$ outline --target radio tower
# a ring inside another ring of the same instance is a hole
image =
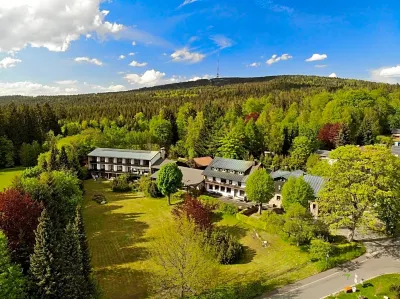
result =
[[[216,78],[220,78],[219,77],[220,63],[219,65],[220,61],[220,52],[218,52],[218,56],[217,67],[217,74]]]

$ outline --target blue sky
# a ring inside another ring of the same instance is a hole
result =
[[[168,83],[214,77],[219,58],[221,76],[235,76],[246,77],[288,74],[301,74],[363,79],[393,83],[400,82],[400,1],[342,0],[333,1],[255,0],[155,0],[151,1],[117,0],[110,1],[88,0],[0,0],[0,95],[11,94],[37,95],[42,94],[68,94],[125,90]]]

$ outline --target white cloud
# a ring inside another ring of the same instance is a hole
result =
[[[327,77],[333,78],[337,78],[337,77],[336,73],[332,73]]]
[[[0,82],[0,96],[11,95],[37,96],[44,95],[58,95],[81,94],[104,92],[113,92],[122,91],[127,89],[124,85],[112,84],[108,86],[104,86],[92,84],[85,83],[81,84],[74,80],[66,80],[62,81],[56,81],[56,85],[50,85],[32,82],[28,81],[16,82]]]
[[[315,65],[316,68],[323,68],[327,67],[327,65]]]
[[[93,32],[102,38],[122,32],[125,28],[122,24],[112,23],[105,21],[108,11],[100,11],[100,0],[14,0],[10,1],[6,0],[1,0],[0,19],[0,52],[17,51],[21,50],[29,45],[33,47],[44,47],[51,51],[66,51],[72,42],[77,40],[82,36],[90,37]]]
[[[245,65],[248,67],[259,67],[260,65],[260,63],[256,62],[254,62],[250,64]]]
[[[148,70],[144,73],[140,75],[141,74],[128,74],[124,77],[129,83],[133,85],[143,86],[153,86],[159,84],[165,76],[167,74],[151,69],[153,70]]]
[[[171,55],[171,59],[172,57],[173,61],[177,62],[186,61],[184,62],[196,63],[202,61],[205,57],[205,55],[200,53],[194,52],[190,52],[187,48],[184,48],[177,50],[172,54]]]
[[[136,53],[132,52],[128,54],[130,56],[134,56],[135,54]]]
[[[78,57],[74,59],[76,63],[77,61],[78,63],[82,62],[86,62],[92,64],[99,65],[97,66],[102,66],[103,64],[103,62],[95,58],[92,58],[92,59],[88,57]]]
[[[147,62],[145,62],[141,63],[136,61],[132,61],[129,65],[135,67],[143,67],[147,65]]]
[[[177,8],[180,8],[184,6],[198,1],[199,0],[184,0],[184,2]]]
[[[125,56],[124,55],[120,55],[118,59],[121,60],[125,59]]]
[[[232,40],[225,36],[221,35],[217,35],[213,36],[209,39],[213,40],[216,45],[221,49],[232,47],[232,46],[234,42]]]
[[[306,62],[319,61],[325,60],[328,56],[325,54],[313,54],[311,57],[305,60]]]
[[[394,67],[384,68],[380,70],[380,76],[388,78],[392,77],[400,77],[400,65],[398,65]]]
[[[133,41],[132,44],[132,46],[136,46],[136,41]]]
[[[288,54],[284,54],[280,56],[279,56],[275,54],[265,62],[269,65],[271,65],[282,60],[282,61],[291,59],[293,58],[292,56]]]
[[[205,79],[211,79],[212,77],[213,76],[209,75],[205,74],[207,75],[201,76],[203,77],[195,76],[188,80],[189,81],[195,81]]]
[[[400,65],[396,65],[398,66],[388,67],[382,67],[378,69],[371,70],[370,73],[370,80],[374,81],[379,82],[394,84],[400,83]]]
[[[17,63],[21,63],[22,61],[23,60],[13,58],[11,57],[6,57],[1,60],[0,61],[0,69],[4,69],[8,68],[15,67]]]
[[[60,85],[73,85],[78,83],[78,81],[76,80],[63,80],[61,81],[56,81],[55,83],[59,84]]]

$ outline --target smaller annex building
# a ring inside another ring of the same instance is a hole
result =
[[[248,161],[215,157],[203,172],[207,191],[217,193],[229,197],[244,200],[246,199],[245,187],[247,178],[250,174],[262,165],[254,161]]]
[[[202,174],[202,170],[186,167],[178,166],[178,167],[181,171],[183,176],[182,179],[182,183],[184,187],[184,189],[188,190],[192,190],[195,189],[200,191],[203,190],[204,186],[204,178]],[[153,179],[157,179],[159,172],[160,171],[158,171],[151,175],[152,180]],[[172,162],[174,161],[170,161],[168,162]]]

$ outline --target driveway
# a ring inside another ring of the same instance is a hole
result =
[[[359,282],[361,278],[367,280],[383,274],[394,273],[400,273],[400,239],[378,238],[374,239],[365,239],[363,240],[367,248],[366,254],[352,261],[340,266],[297,282],[257,298],[262,299],[270,298],[275,299],[293,298],[302,299],[318,299],[326,297],[334,293],[341,291],[344,287],[354,285],[354,280],[356,273],[358,277]]]

